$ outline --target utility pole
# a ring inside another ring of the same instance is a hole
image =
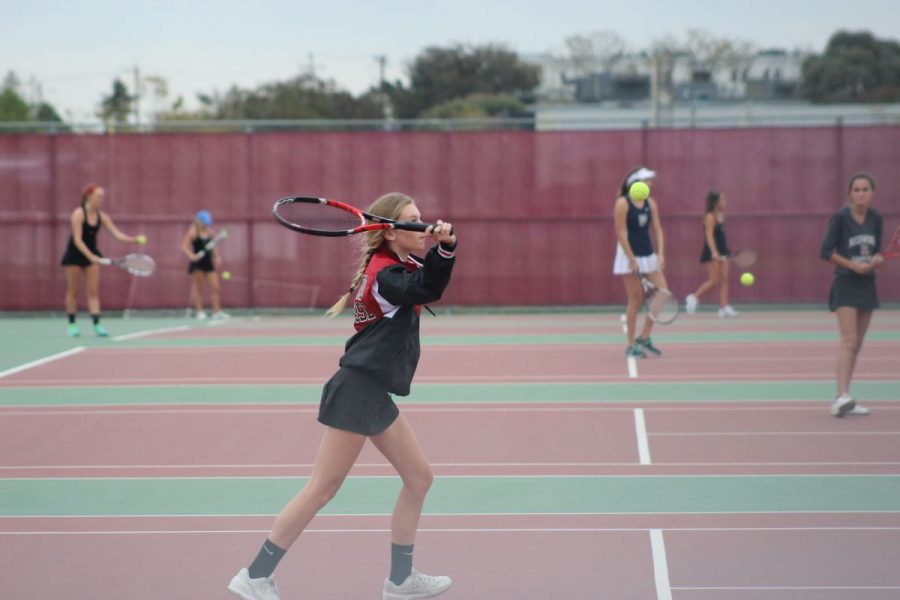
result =
[[[136,127],[140,127],[140,107],[139,103],[141,94],[140,71],[139,67],[136,63],[133,69],[134,81],[133,108],[135,123]]]
[[[385,76],[387,57],[383,54],[379,54],[374,57],[376,62],[379,64],[379,89],[382,89],[385,83]]]

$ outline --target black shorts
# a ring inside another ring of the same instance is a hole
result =
[[[321,398],[318,419],[324,425],[369,436],[377,435],[387,429],[399,415],[399,410],[384,385],[370,376],[356,369],[342,368],[325,384]]]
[[[829,296],[829,310],[834,311],[840,307],[853,307],[863,311],[871,311],[879,307],[879,304],[874,276],[845,275],[835,277]]]

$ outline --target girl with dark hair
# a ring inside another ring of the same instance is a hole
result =
[[[109,215],[101,210],[105,196],[105,190],[97,185],[89,185],[82,193],[81,205],[70,214],[71,233],[61,263],[66,273],[66,287],[65,306],[68,318],[68,336],[77,337],[81,335],[75,322],[78,302],[78,291],[81,285],[82,277],[86,278],[88,308],[96,335],[103,337],[109,335],[100,323],[101,309],[99,293],[100,275],[99,261],[103,256],[97,247],[97,235],[102,224],[119,241],[136,243],[147,240],[142,236],[128,236],[118,229]]]
[[[850,179],[848,188],[849,202],[831,217],[820,250],[821,257],[835,265],[834,277],[829,296],[829,309],[836,314],[840,336],[840,342],[836,368],[837,398],[832,402],[831,413],[838,418],[847,415],[867,415],[871,411],[859,405],[848,392],[858,355],[875,309],[879,307],[874,270],[880,267],[883,261],[881,253],[882,231],[882,217],[871,205],[874,197],[875,183],[872,177],[865,173],[858,173]]]
[[[366,232],[364,254],[349,290],[328,311],[329,316],[339,315],[353,295],[355,335],[349,339],[337,373],[324,385],[318,418],[327,428],[314,463],[312,474],[303,489],[282,509],[256,559],[233,578],[227,589],[244,600],[278,600],[279,593],[272,574],[279,561],[318,512],[336,494],[368,439],[396,469],[404,483],[395,504],[391,524],[391,571],[383,586],[383,600],[424,599],[434,597],[450,587],[451,578],[428,576],[412,568],[413,547],[425,496],[432,483],[433,474],[413,430],[392,399],[391,394],[407,396],[419,358],[419,317],[422,305],[439,299],[448,283],[455,260],[456,239],[451,224],[439,221],[424,233],[392,229]],[[367,212],[401,221],[420,221],[420,214],[411,197],[392,192],[377,199]],[[412,254],[423,249],[427,236],[439,242],[421,260]]]
[[[632,183],[641,181],[651,187],[657,173],[645,167],[638,167],[627,174],[622,183],[614,208],[614,223],[618,243],[612,272],[621,277],[627,294],[626,324],[628,345],[624,354],[629,357],[644,358],[648,353],[659,356],[661,352],[652,342],[650,336],[654,322],[649,316],[645,318],[640,337],[636,335],[637,315],[644,301],[644,293],[640,276],[646,276],[657,289],[669,289],[663,274],[664,262],[664,238],[658,210],[655,200],[651,196],[641,200],[633,199],[628,195]],[[654,250],[651,238],[651,230],[658,246],[658,255]]]
[[[707,280],[702,283],[696,291],[686,297],[686,312],[694,313],[699,303],[699,299],[708,291],[719,286],[719,317],[728,318],[736,317],[738,313],[728,304],[729,288],[728,280],[729,272],[729,260],[730,252],[727,244],[725,232],[725,216],[726,200],[724,195],[715,190],[710,190],[706,199],[706,208],[703,220],[704,232],[704,246],[701,253],[700,262],[705,265],[707,273]]]

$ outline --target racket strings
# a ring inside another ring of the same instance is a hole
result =
[[[671,291],[664,289],[657,289],[649,299],[647,305],[649,313],[654,320],[662,322],[666,322],[673,319],[677,316],[679,309],[678,302],[674,295]]]
[[[292,202],[280,205],[277,209],[278,215],[286,221],[302,228],[323,231],[347,231],[365,224],[365,220],[360,216],[342,209],[325,204],[300,202]]]
[[[152,258],[148,256],[140,254],[131,254],[123,258],[123,265],[126,269],[135,274],[146,275],[152,274],[154,272],[156,265]]]
[[[745,249],[737,253],[734,257],[733,262],[740,268],[748,268],[753,266],[756,262],[759,254],[754,250]]]

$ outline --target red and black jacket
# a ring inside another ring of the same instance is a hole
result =
[[[373,254],[354,297],[354,325],[357,331],[346,343],[345,352],[340,361],[340,366],[360,370],[372,376],[382,383],[391,394],[407,396],[420,357],[419,320],[422,305],[439,300],[449,281],[455,261],[455,246],[440,244],[430,249],[423,260],[412,256],[405,262],[384,246]]]

